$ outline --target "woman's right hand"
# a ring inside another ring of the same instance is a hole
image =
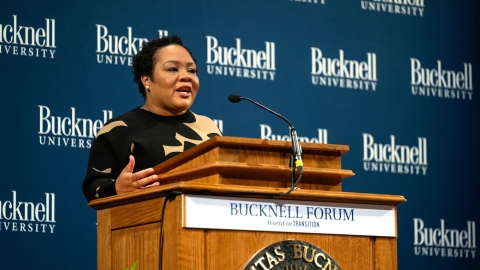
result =
[[[133,173],[135,162],[134,156],[130,155],[129,158],[129,162],[120,174],[115,183],[115,187],[117,194],[124,194],[130,192],[140,188],[146,187],[159,186],[159,181],[157,183],[158,177],[154,172],[153,168],[149,168]]]

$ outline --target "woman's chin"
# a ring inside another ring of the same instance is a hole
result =
[[[180,106],[180,104],[175,107],[176,108],[169,110],[175,115],[179,115],[184,113],[191,107],[191,103],[187,103],[189,104],[181,104]]]

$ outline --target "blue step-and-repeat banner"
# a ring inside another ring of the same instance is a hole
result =
[[[293,123],[302,141],[350,145],[350,151],[343,156],[343,168],[352,170],[357,175],[343,180],[343,191],[404,195],[408,201],[398,206],[398,251],[399,269],[480,269],[477,249],[476,222],[480,222],[479,202],[480,98],[476,92],[480,69],[478,0],[286,0],[198,1],[188,0],[166,1],[85,0],[81,1],[37,1],[17,0],[0,3],[0,79],[2,178],[0,186],[0,269],[96,269],[96,212],[88,206],[81,189],[90,146],[98,130],[106,120],[143,104],[132,74],[132,56],[139,51],[143,40],[166,35],[179,35],[197,58],[201,87],[192,110],[215,120],[225,135],[288,141],[289,127],[280,119],[246,101],[236,104],[228,103],[227,96],[234,94],[252,98],[285,116]]]

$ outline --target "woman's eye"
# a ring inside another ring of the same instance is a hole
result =
[[[175,67],[170,67],[172,68],[168,68],[168,71],[177,71],[179,70]]]
[[[197,70],[195,69],[190,69],[187,71],[193,74],[196,74],[197,72]]]

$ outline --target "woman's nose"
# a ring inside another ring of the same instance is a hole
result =
[[[188,71],[181,71],[180,74],[180,80],[183,81],[190,81],[192,80],[191,75]]]

